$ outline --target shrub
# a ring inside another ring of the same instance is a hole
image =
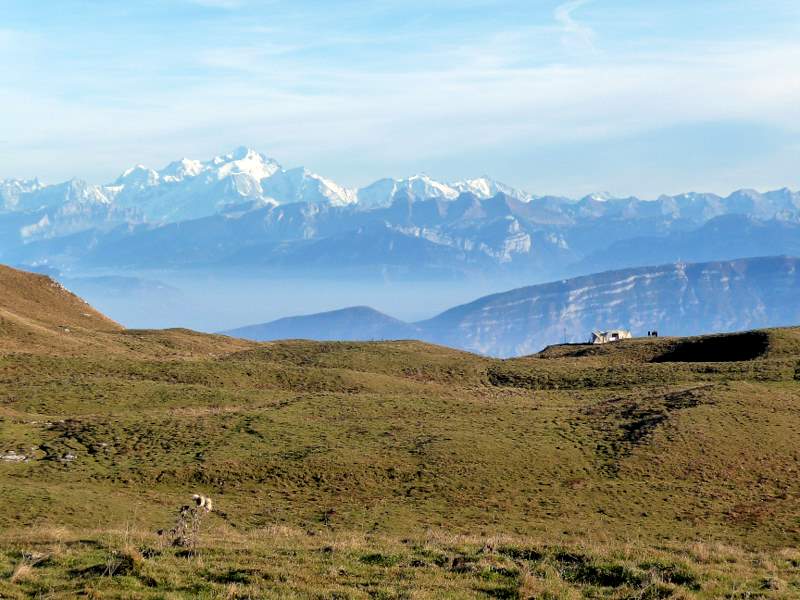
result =
[[[169,532],[171,539],[172,546],[177,547],[186,548],[193,552],[195,551],[199,538],[200,531],[203,519],[213,510],[213,503],[211,498],[197,494],[192,495],[193,504],[182,506],[179,510],[175,525]]]

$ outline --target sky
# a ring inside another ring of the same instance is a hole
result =
[[[0,178],[39,178],[50,183],[76,176],[97,183],[110,183],[127,167],[139,163],[158,168],[180,157],[206,159],[245,144],[275,158],[286,167],[305,166],[347,186],[363,186],[383,176],[404,177],[421,171],[444,181],[486,175],[535,194],[582,195],[598,191],[647,197],[693,190],[726,193],[739,188],[800,188],[800,2],[793,0],[377,0],[359,2],[344,0],[0,0]]]

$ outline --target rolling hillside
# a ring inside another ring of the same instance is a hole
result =
[[[5,326],[0,332],[0,527],[0,594],[8,597],[98,595],[106,597],[332,597],[538,597],[545,592],[570,597],[745,597],[790,598],[800,587],[793,548],[800,542],[798,456],[800,329],[777,329],[717,337],[640,339],[604,347],[563,345],[526,358],[500,361],[418,342],[287,342],[260,344],[182,331],[123,331],[44,278],[3,269],[2,314],[11,315],[23,291],[30,301],[14,318],[57,337],[62,320],[80,332],[71,343],[47,344]],[[172,526],[175,510],[194,492],[216,499],[194,553],[182,554],[153,533]],[[80,328],[84,312],[98,328]]]
[[[150,358],[207,356],[251,347],[250,342],[217,336],[209,336],[185,330],[153,331],[128,330],[99,312],[48,276],[24,272],[0,265],[0,356],[17,352],[66,356],[116,355],[135,356],[146,356]]]
[[[49,277],[25,273],[0,265],[0,351],[6,350],[37,348],[44,350],[59,347],[78,347],[93,335],[121,331],[122,327],[98,312]]]

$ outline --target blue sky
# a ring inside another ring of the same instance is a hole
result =
[[[75,176],[106,183],[134,162],[159,167],[178,157],[206,158],[246,144],[290,166],[304,165],[346,185],[362,185],[380,177],[426,172],[442,180],[487,175],[532,192],[577,195],[596,191],[647,196],[691,190],[727,192],[740,187],[800,187],[800,2],[761,0],[573,0],[569,1],[465,0],[374,0],[370,2],[306,0],[139,0],[132,2],[97,0],[0,1],[0,177],[39,177],[52,182]]]

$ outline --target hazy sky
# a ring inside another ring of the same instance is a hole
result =
[[[727,192],[740,187],[800,187],[800,3],[796,0],[425,0],[338,1],[334,0],[36,0],[0,1],[0,178],[40,176],[49,183],[74,176],[106,183],[135,162],[158,168],[178,157],[207,158],[242,145],[254,147],[289,167],[303,165],[347,185],[362,185],[382,176],[401,177],[420,171],[445,180],[486,174],[535,193],[581,194],[596,191],[645,195],[692,190]]]

